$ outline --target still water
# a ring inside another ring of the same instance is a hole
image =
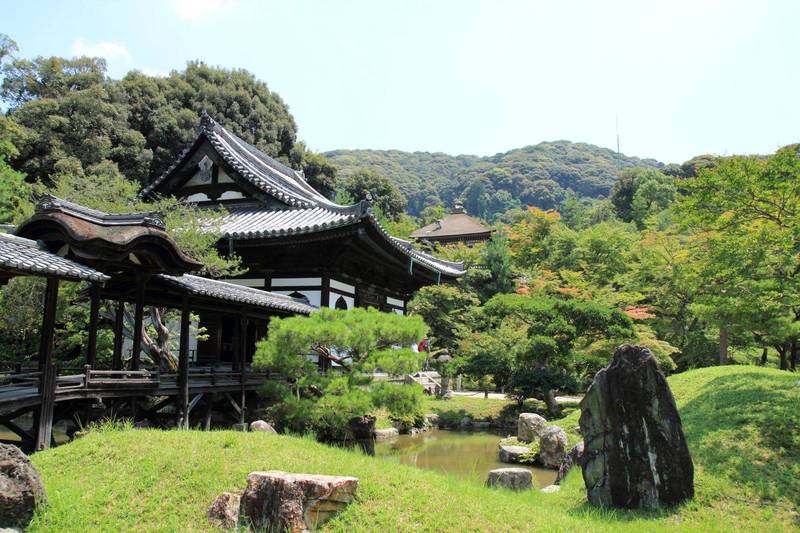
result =
[[[509,465],[498,460],[498,443],[503,436],[487,432],[465,432],[446,430],[433,430],[416,436],[400,435],[396,441],[375,443],[375,456],[422,468],[436,470],[484,483],[490,470],[498,468],[513,467],[521,467],[531,469],[534,479],[534,486],[540,488],[552,484],[556,477],[556,471],[522,465]]]

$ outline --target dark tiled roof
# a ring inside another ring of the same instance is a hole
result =
[[[355,211],[351,213],[335,212],[319,207],[300,209],[271,209],[259,207],[249,207],[237,208],[229,208],[229,214],[224,217],[222,223],[222,229],[224,236],[236,239],[246,239],[263,238],[320,231],[355,223],[362,217]]]
[[[444,219],[427,225],[415,231],[410,236],[414,238],[430,238],[434,239],[438,237],[452,237],[472,235],[484,235],[489,236],[492,230],[484,226],[479,222],[465,213],[451,213]]]
[[[256,306],[266,309],[283,311],[308,315],[317,309],[295,298],[219,280],[215,280],[187,274],[180,276],[173,276],[159,273],[156,277],[192,295],[204,296],[220,300]]]
[[[66,258],[59,256],[48,251],[39,242],[8,234],[0,234],[0,270],[20,275],[49,276],[72,280],[80,280],[103,283],[109,279],[105,274]]]
[[[307,183],[301,172],[292,169],[272,158],[228,131],[205,114],[202,118],[198,137],[191,147],[187,148],[164,174],[141,192],[146,197],[179,167],[203,138],[207,139],[219,155],[241,176],[257,188],[289,206],[284,209],[261,207],[231,207],[222,224],[223,237],[237,239],[258,239],[317,232],[358,223],[362,220],[367,220],[381,232],[391,245],[416,262],[443,274],[454,276],[464,275],[463,265],[440,260],[428,254],[414,249],[411,243],[389,236],[372,214],[367,201],[345,207],[330,201]]]
[[[198,136],[194,143],[180,154],[175,163],[140,193],[145,196],[149,194],[156,188],[180,166],[195,146],[205,137],[225,161],[241,176],[259,189],[289,206],[301,208],[324,207],[334,211],[352,211],[353,206],[341,206],[329,200],[307,183],[302,172],[291,168],[264,153],[224,128],[206,114],[203,113]]]
[[[133,225],[144,226],[149,226],[165,230],[165,224],[162,213],[154,212],[115,214],[110,214],[46,194],[41,197],[37,205],[37,212],[60,212],[102,226],[129,226]]]
[[[414,243],[389,235],[368,209],[350,213],[336,213],[320,207],[305,209],[275,209],[251,208],[231,208],[222,221],[223,237],[241,240],[248,239],[259,239],[311,233],[352,225],[364,220],[373,225],[393,247],[419,264],[442,274],[459,277],[464,274],[463,264],[442,260],[414,248]]]

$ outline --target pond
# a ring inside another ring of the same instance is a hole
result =
[[[498,446],[500,439],[506,436],[485,432],[473,431],[467,432],[447,430],[433,430],[417,435],[400,435],[396,441],[375,443],[375,456],[405,464],[427,469],[435,470],[484,483],[491,469],[509,467],[521,467],[531,469],[534,479],[534,486],[541,488],[554,483],[557,471],[523,465],[512,465],[500,462],[498,458]]]

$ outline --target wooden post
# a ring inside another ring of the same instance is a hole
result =
[[[137,280],[135,308],[132,355],[131,360],[131,370],[140,370],[140,357],[142,341],[143,314],[144,310],[144,292],[145,282],[143,276],[137,276]]]
[[[90,309],[88,339],[88,343],[86,357],[86,364],[90,365],[94,367],[96,363],[97,345],[97,337],[99,317],[100,299],[100,287],[96,284],[92,284],[90,288]]]
[[[40,383],[40,408],[36,433],[35,450],[38,451],[49,449],[52,437],[54,406],[56,383],[56,366],[49,362],[43,371]]]
[[[52,434],[53,408],[56,379],[55,374],[55,367],[52,363],[52,355],[59,280],[55,278],[48,278],[45,289],[44,310],[41,330],[38,366],[40,373],[39,389],[40,401],[39,410],[35,412],[34,428],[36,432],[34,446],[35,451],[49,448]]]
[[[179,395],[179,407],[181,414],[181,422],[180,426],[185,429],[189,429],[189,405],[188,401],[189,391],[188,377],[189,355],[190,311],[188,298],[184,297],[182,301],[181,319],[179,347],[178,381]]]
[[[40,336],[40,343],[38,367],[40,372],[44,372],[51,361],[53,346],[53,341],[58,293],[59,280],[55,278],[48,278],[45,290],[44,312]]]
[[[120,299],[117,304],[114,327],[114,340],[113,349],[112,370],[122,370],[123,331],[124,321],[124,301]]]
[[[241,360],[242,345],[241,338],[241,329],[238,316],[235,316],[233,320],[232,337],[232,343],[231,341],[232,351],[231,370],[234,372],[238,372],[240,368],[239,364]]]
[[[241,395],[240,406],[240,423],[245,423],[246,384],[246,368],[247,344],[247,332],[248,320],[244,315],[240,315],[239,324],[239,334],[240,344],[239,348],[240,358],[240,391]]]
[[[209,431],[211,427],[213,405],[217,395],[212,393],[205,398],[206,403],[206,407],[204,429],[207,431]]]

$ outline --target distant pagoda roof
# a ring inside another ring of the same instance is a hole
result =
[[[451,240],[458,240],[459,237],[470,237],[474,239],[479,238],[488,239],[491,235],[492,229],[488,228],[472,217],[466,214],[459,205],[454,210],[443,219],[427,225],[413,232],[410,237],[417,239],[438,240],[444,239]]]
[[[223,237],[229,239],[267,239],[313,233],[365,223],[373,227],[392,248],[412,261],[436,273],[457,277],[465,273],[462,263],[444,261],[415,248],[413,243],[389,235],[372,213],[371,202],[365,201],[346,206],[331,201],[308,184],[302,172],[292,169],[254,147],[226,129],[204,113],[202,116],[197,138],[178,157],[175,163],[141,193],[145,198],[163,191],[169,192],[170,183],[206,139],[217,154],[240,176],[259,191],[279,201],[286,207],[264,206],[230,206],[222,224]]]

